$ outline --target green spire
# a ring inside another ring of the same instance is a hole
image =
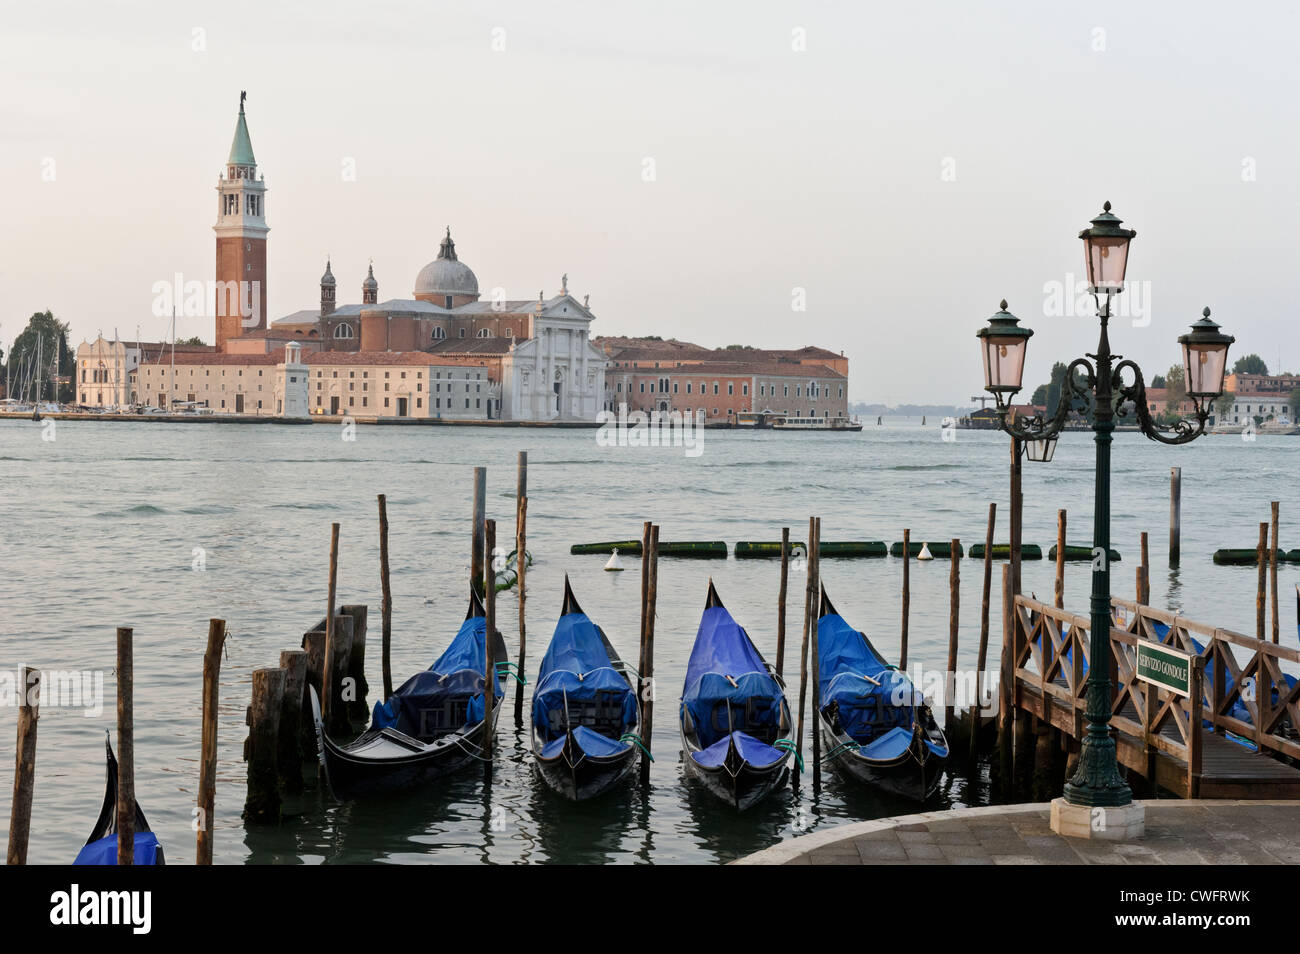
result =
[[[239,114],[236,128],[227,164],[235,165],[254,166],[256,163],[246,123],[244,108],[244,102],[247,92],[241,91]]]

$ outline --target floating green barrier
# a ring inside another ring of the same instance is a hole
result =
[[[658,543],[658,552],[660,556],[667,556],[697,558],[726,558],[728,554],[728,545],[721,541],[694,541],[664,542]],[[577,555],[588,554],[610,554],[616,549],[622,554],[641,555],[641,541],[616,541],[597,543],[572,545],[570,552]]]
[[[920,554],[923,545],[927,547],[931,555],[936,558],[950,558],[950,541],[929,541],[925,542],[910,542],[909,553],[914,557]],[[890,551],[892,556],[901,557],[903,553],[903,544],[900,540],[892,544]],[[960,558],[964,555],[964,547],[959,542],[956,555]]]
[[[1220,549],[1215,551],[1213,555],[1213,563],[1223,565],[1257,565],[1257,559],[1258,553],[1256,548],[1248,549]],[[1279,549],[1277,553],[1278,560],[1284,560],[1288,558],[1286,553]]]
[[[1034,544],[1021,544],[1021,560],[1042,560],[1042,551],[1040,545]],[[994,544],[992,548],[992,558],[1002,560],[1009,559],[1011,552],[1011,544]],[[969,550],[969,557],[981,559],[985,556],[985,544],[973,544]]]
[[[641,542],[637,540],[624,541],[595,543],[587,544],[576,544],[571,546],[571,554],[611,554],[616,548],[622,554],[641,555]]]
[[[1067,544],[1065,548],[1065,561],[1091,561],[1093,557],[1093,547],[1072,545]],[[1122,556],[1116,549],[1110,549],[1108,553],[1110,562],[1119,562]],[[1057,545],[1052,545],[1048,552],[1048,559],[1055,560],[1057,556]]]
[[[1286,555],[1287,562],[1300,563],[1300,548],[1289,551]]]
[[[861,557],[885,557],[888,553],[888,545],[882,541],[824,541],[820,543],[821,556],[846,558]],[[781,545],[780,541],[770,542],[742,541],[735,545],[734,554],[737,559],[770,558],[779,558],[781,554]],[[800,541],[792,541],[789,545],[792,552],[802,553],[807,547]]]

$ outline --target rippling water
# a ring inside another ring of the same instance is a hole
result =
[[[568,555],[573,542],[638,537],[645,518],[661,523],[661,539],[778,539],[783,524],[804,537],[809,514],[823,516],[823,539],[900,539],[904,525],[919,539],[983,542],[988,501],[999,503],[999,541],[1005,541],[1008,441],[997,433],[965,432],[944,443],[938,429],[900,421],[856,435],[707,432],[703,455],[688,459],[679,448],[599,448],[591,431],[363,427],[346,443],[337,428],[59,422],[52,442],[31,422],[1,421],[0,669],[103,670],[105,698],[114,699],[114,626],[134,626],[137,793],[173,864],[192,859],[202,660],[208,617],[225,617],[230,632],[222,672],[215,854],[217,862],[727,861],[808,829],[905,811],[910,806],[841,785],[832,774],[817,797],[805,783],[738,817],[683,780],[674,709],[711,574],[725,602],[770,660],[774,657],[779,561],[661,561],[656,636],[658,694],[650,791],[632,786],[597,803],[575,806],[552,796],[532,775],[526,736],[505,713],[491,782],[475,769],[417,794],[341,806],[316,793],[288,805],[280,828],[247,830],[242,821],[244,713],[253,669],[273,665],[325,611],[330,522],[342,523],[338,602],[371,605],[370,684],[378,688],[379,585],[375,494],[388,494],[394,614],[394,681],[431,664],[463,618],[473,465],[488,467],[488,509],[505,541],[513,535],[516,451],[529,451],[529,676],[556,622],[566,571],[585,610],[602,625],[624,658],[636,660],[639,602],[637,560],[622,574],[601,573],[604,557]],[[1300,441],[1281,437],[1209,437],[1175,450],[1124,433],[1115,438],[1112,543],[1124,556],[1113,572],[1115,592],[1131,596],[1139,530],[1151,531],[1152,602],[1237,631],[1254,632],[1254,568],[1214,567],[1209,555],[1220,546],[1253,547],[1270,499],[1282,500],[1282,547],[1300,547],[1294,520]],[[111,704],[95,718],[69,708],[41,709],[31,860],[69,862],[89,833],[102,796],[104,730],[116,724]],[[1093,459],[1089,434],[1070,434],[1050,465],[1025,464],[1025,542],[1054,543],[1057,507],[1068,507],[1071,543],[1090,542]],[[840,612],[897,658],[901,560],[824,560],[822,576]],[[948,563],[912,564],[911,657],[935,668],[945,665],[948,625]],[[962,561],[961,667],[973,667],[979,628],[981,563]],[[1183,467],[1183,566],[1166,570],[1169,466]],[[960,773],[945,780],[935,807],[985,801],[986,778]],[[1294,588],[1300,565],[1280,567],[1283,640],[1296,644]],[[0,791],[11,791],[14,730],[11,707],[0,724]],[[1066,606],[1087,613],[1088,567],[1076,563],[1067,570]],[[1024,563],[1024,588],[1049,596],[1054,572],[1047,560]],[[512,591],[498,599],[498,611],[513,657],[518,603]],[[789,634],[796,645],[802,604],[797,581],[790,597]],[[1000,631],[996,596],[991,627],[994,659]],[[205,553],[206,570],[191,569],[197,547]]]

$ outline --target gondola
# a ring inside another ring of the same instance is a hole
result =
[[[624,664],[600,627],[583,612],[572,591],[566,574],[561,615],[542,661],[532,703],[532,747],[539,773],[550,788],[575,802],[598,796],[620,783],[636,765],[637,748],[635,742],[639,719],[637,696]]]
[[[949,752],[948,743],[924,697],[907,676],[886,661],[863,633],[852,628],[836,611],[822,587],[817,637],[818,643],[820,722],[825,759],[843,778],[922,802],[936,790]]]
[[[117,865],[118,839],[117,829],[118,765],[110,741],[106,736],[106,789],[100,812],[90,836],[74,860],[75,865]],[[137,801],[135,808],[133,864],[138,865],[165,865],[164,852]]]
[[[375,704],[371,726],[352,742],[342,745],[329,739],[322,722],[319,700],[313,687],[311,694],[320,757],[331,792],[341,800],[420,785],[440,778],[479,758],[486,720],[484,714],[486,618],[479,596],[471,590],[469,610],[454,640],[429,669],[408,679],[387,701]],[[505,664],[508,654],[499,630],[493,634],[493,658]],[[490,723],[493,732],[504,694],[498,674]]]
[[[792,751],[790,739],[791,717],[781,681],[722,603],[710,579],[705,608],[688,663],[679,716],[686,771],[715,796],[738,810],[745,810],[762,800],[786,779]]]

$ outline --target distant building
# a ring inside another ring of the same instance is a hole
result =
[[[132,382],[134,374],[143,360],[158,361],[174,352],[183,362],[188,355],[198,354],[211,355],[216,351],[212,346],[179,344],[160,342],[128,342],[104,339],[101,334],[94,342],[83,342],[77,347],[74,385],[75,403],[91,407],[124,407],[146,402],[134,391]]]

